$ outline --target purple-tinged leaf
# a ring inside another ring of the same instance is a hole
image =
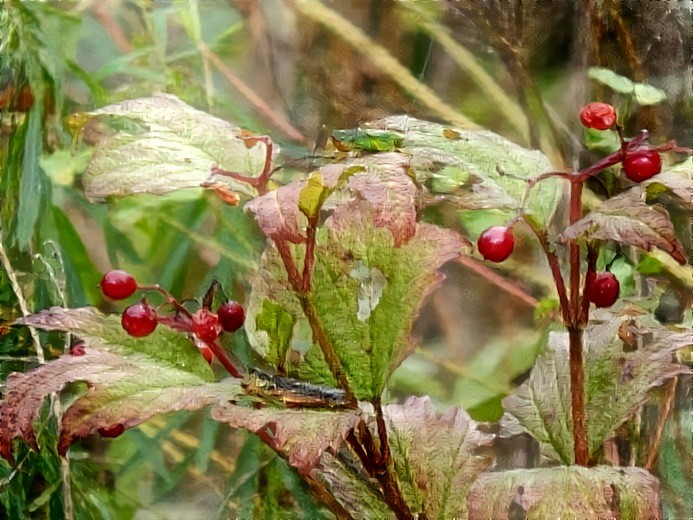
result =
[[[602,466],[587,468],[576,466],[562,467],[484,473],[474,484],[467,498],[470,520],[555,519],[563,518],[600,519],[632,518],[654,520],[660,520],[659,481],[643,469],[631,467],[621,468]]]
[[[349,187],[357,192],[361,198],[369,203],[373,212],[373,223],[378,227],[384,227],[391,231],[394,238],[395,247],[399,247],[413,236],[416,231],[415,185],[405,172],[409,162],[407,157],[400,154],[392,153],[377,156],[379,170],[352,176],[349,182]]]
[[[300,410],[273,408],[256,409],[239,406],[228,403],[222,403],[212,408],[212,419],[229,424],[232,427],[246,429],[257,434],[275,450],[287,458],[290,464],[303,473],[310,473],[318,464],[321,454],[326,450],[337,450],[342,444],[347,433],[361,420],[359,412],[350,410],[330,411]]]
[[[601,322],[593,321],[585,332],[584,347],[586,412],[590,420],[588,424],[589,451],[594,454],[618,426],[648,400],[648,390],[661,384],[667,379],[690,371],[686,366],[670,362],[675,351],[693,343],[693,330],[677,333],[662,331],[649,342],[637,350],[629,352],[624,351],[618,335],[619,327],[631,317],[610,315],[608,321]],[[550,336],[547,350],[539,356],[528,380],[502,402],[507,412],[504,422],[508,430],[516,430],[515,419],[539,442],[544,453],[558,459],[565,464],[572,464],[574,459],[568,345],[567,333],[554,332]]]
[[[305,229],[306,220],[299,209],[298,203],[301,192],[306,185],[305,180],[288,184],[259,197],[254,198],[245,205],[245,209],[254,214],[260,228],[267,237],[274,240],[279,239],[286,240],[296,244],[306,242]]]
[[[210,384],[194,374],[166,366],[136,354],[125,357],[105,351],[85,348],[83,356],[66,355],[26,373],[14,373],[8,377],[6,394],[0,405],[0,429],[3,433],[0,443],[0,454],[9,460],[12,454],[12,439],[22,436],[30,445],[35,446],[33,423],[45,398],[52,393],[62,391],[69,382],[86,382],[89,387],[87,394],[76,400],[63,416],[61,430],[61,446],[65,448],[73,438],[87,435],[102,427],[107,428],[119,423],[127,427],[135,426],[155,414],[184,409],[196,409],[223,399],[232,399],[242,392],[238,381]]]
[[[413,513],[425,513],[428,518],[465,518],[467,513],[466,496],[473,482],[492,462],[488,457],[474,455],[475,448],[492,443],[493,436],[479,431],[476,423],[461,408],[452,408],[443,414],[439,414],[428,397],[411,397],[402,405],[390,405],[385,407],[384,411],[392,453],[402,492]]]
[[[667,252],[680,264],[686,264],[686,256],[683,247],[676,236],[672,223],[666,210],[661,205],[649,205],[644,202],[637,190],[630,190],[604,202],[582,219],[565,229],[560,238],[563,241],[570,239],[584,238],[588,240],[613,240],[619,243],[639,247],[649,252],[654,246]]]

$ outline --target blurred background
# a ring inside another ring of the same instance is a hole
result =
[[[647,127],[653,143],[676,139],[681,146],[693,146],[693,93],[691,85],[691,2],[493,0],[478,2],[219,0],[157,1],[135,0],[24,2],[13,0],[0,5],[0,233],[0,378],[37,365],[35,343],[40,340],[47,359],[62,353],[66,337],[4,326],[24,313],[49,307],[95,305],[108,312],[123,310],[103,300],[97,286],[102,274],[112,268],[128,269],[140,280],[161,284],[177,296],[201,296],[214,277],[241,303],[248,297],[247,275],[259,258],[264,242],[250,216],[197,189],[160,196],[139,195],[92,205],[82,195],[80,177],[92,154],[89,148],[77,147],[70,116],[125,99],[167,92],[204,111],[257,133],[270,135],[281,151],[276,160],[287,175],[301,175],[319,164],[330,133],[391,114],[407,114],[464,128],[488,128],[523,146],[544,151],[557,168],[578,168],[593,161],[610,145],[582,132],[576,113],[587,101],[598,100],[616,105],[628,135]],[[328,515],[313,501],[289,467],[252,436],[229,431],[197,412],[161,417],[112,441],[88,440],[71,450],[69,472],[51,447],[50,419],[46,423],[46,448],[37,454],[27,453],[16,469],[0,461],[0,518],[62,518],[71,513],[76,518],[319,518]],[[498,420],[501,400],[528,372],[547,335],[556,307],[548,276],[531,240],[520,237],[519,254],[496,271],[472,259],[446,266],[446,281],[425,306],[413,332],[423,345],[394,375],[390,397],[395,400],[410,394],[429,394],[442,408],[460,404],[480,421]],[[685,516],[693,475],[690,453],[690,379],[682,378],[674,390],[676,407],[666,425],[659,468],[666,511],[672,519]],[[691,301],[685,274],[625,255],[619,275],[628,297],[656,287],[660,322],[676,323]],[[653,104],[639,103],[635,96],[589,77],[594,66],[661,89],[667,98]],[[477,222],[462,221],[453,208],[442,207],[434,218],[469,235],[485,227],[484,217]],[[532,446],[511,446],[505,464],[533,465]],[[673,210],[674,220],[690,247],[690,213]],[[619,180],[605,175],[609,188]],[[247,351],[242,338],[234,348]]]

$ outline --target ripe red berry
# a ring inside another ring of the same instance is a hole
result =
[[[640,182],[660,173],[661,169],[661,158],[658,152],[654,150],[646,150],[642,151],[637,151],[632,154],[627,156],[623,161],[623,167],[626,175],[631,181]]]
[[[222,327],[219,322],[218,316],[205,308],[201,308],[193,314],[192,321],[192,331],[202,341],[210,343],[215,341],[222,332]]]
[[[488,229],[481,234],[478,240],[477,245],[478,250],[486,260],[494,262],[501,262],[508,258],[512,252],[514,247],[514,236],[511,229],[503,226],[495,226]]]
[[[79,342],[75,344],[70,348],[70,354],[75,357],[85,356],[85,346],[86,346],[84,342]]]
[[[601,308],[612,306],[618,299],[620,286],[618,280],[611,272],[597,273],[587,286],[587,297],[590,302]]]
[[[104,275],[100,283],[101,290],[106,297],[115,300],[120,300],[130,297],[137,289],[137,283],[133,276],[126,272],[121,270],[112,270]]]
[[[136,337],[145,337],[152,333],[156,328],[158,323],[156,311],[149,306],[145,301],[141,301],[127,308],[122,314],[121,323],[125,331],[130,335]]]
[[[205,347],[199,349],[201,354],[207,362],[209,364],[211,364],[213,360],[214,356],[213,352],[210,348],[205,346]]]
[[[117,423],[111,426],[99,428],[97,430],[101,437],[106,438],[114,438],[119,436],[125,431],[125,427],[122,423]]]
[[[614,107],[608,104],[599,102],[593,102],[583,107],[580,112],[580,119],[582,124],[588,128],[600,130],[605,130],[612,127],[616,120],[616,113]]]
[[[224,330],[228,332],[234,332],[241,328],[244,322],[245,316],[244,309],[238,302],[232,301],[227,301],[218,308],[217,313],[219,321]]]

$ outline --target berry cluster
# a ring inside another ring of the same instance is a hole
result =
[[[624,157],[622,163],[625,174],[627,178],[634,182],[641,182],[648,179],[661,172],[661,157],[657,151],[644,148],[631,149],[627,146],[623,148]],[[614,107],[606,103],[594,102],[583,107],[580,112],[580,119],[583,125],[587,128],[599,130],[606,130],[611,128],[616,122],[616,113]],[[617,127],[620,136],[620,127]]]
[[[220,305],[215,313],[205,306],[192,313],[174,298],[170,293],[156,285],[151,286],[138,284],[134,277],[125,271],[114,270],[105,274],[100,284],[103,294],[113,300],[123,300],[133,295],[138,289],[158,292],[166,296],[166,302],[157,308],[151,307],[146,298],[126,308],[121,317],[121,323],[124,330],[133,337],[145,337],[153,333],[159,323],[179,331],[186,332],[192,335],[206,360],[211,363],[214,356],[209,344],[214,344],[223,332],[234,332],[241,328],[244,322],[245,314],[243,307],[236,301],[227,301]],[[172,305],[175,311],[173,315],[160,314],[161,306]]]

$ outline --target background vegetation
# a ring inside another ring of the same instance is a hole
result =
[[[524,146],[540,149],[558,166],[579,166],[610,145],[594,140],[586,151],[576,115],[579,106],[595,98],[616,105],[629,132],[648,127],[655,143],[675,138],[681,146],[693,146],[688,15],[685,6],[659,2],[510,2],[220,1],[157,2],[116,0],[73,2],[5,2],[0,13],[1,204],[0,334],[0,379],[61,354],[71,338],[3,326],[22,314],[53,306],[95,305],[104,310],[120,310],[103,300],[97,286],[102,273],[113,267],[128,269],[140,279],[162,284],[178,296],[200,296],[215,276],[239,301],[245,300],[247,273],[256,265],[263,242],[251,217],[199,189],[162,196],[140,195],[95,206],[84,199],[79,178],[93,152],[77,140],[78,113],[121,100],[166,91],[198,108],[272,138],[281,147],[279,180],[301,174],[319,164],[330,132],[389,114],[404,113],[463,127],[486,127]],[[200,414],[180,413],[153,421],[110,442],[92,439],[71,450],[69,466],[56,455],[53,420],[47,412],[42,431],[44,450],[25,454],[15,469],[0,461],[0,515],[93,518],[319,517],[323,515],[287,465],[252,436],[229,431]],[[501,414],[500,401],[532,365],[554,309],[547,269],[535,264],[536,250],[521,241],[519,253],[495,272],[472,259],[446,266],[447,282],[430,300],[415,329],[423,345],[395,374],[391,397],[429,394],[438,405],[461,405],[479,420],[496,420]],[[639,466],[648,462],[647,443],[660,431],[662,448],[654,471],[661,479],[666,511],[671,518],[690,516],[693,473],[690,454],[690,377],[681,377],[653,396],[652,403],[622,431],[624,440],[636,442]],[[676,323],[690,315],[691,269],[672,266],[663,256],[625,251],[616,268],[626,295],[650,295],[660,323]],[[590,67],[601,67],[660,88],[667,96],[662,103],[642,105],[634,94],[589,77]],[[487,211],[464,215],[444,210],[430,217],[475,235],[499,217]],[[501,460],[509,466],[533,466],[537,452],[528,440],[526,446],[510,445]],[[690,213],[669,209],[690,248]],[[606,175],[606,188],[617,179]]]

